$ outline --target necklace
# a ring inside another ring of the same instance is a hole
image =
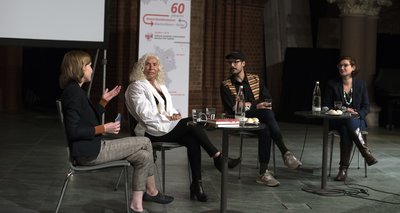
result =
[[[351,86],[349,93],[347,95],[344,89],[343,92],[343,96],[346,104],[349,105],[352,103],[352,94],[353,90]]]

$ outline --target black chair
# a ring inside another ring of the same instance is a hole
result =
[[[102,170],[114,168],[122,168],[122,172],[118,179],[115,189],[117,188],[120,179],[123,172],[125,175],[125,195],[126,209],[127,213],[130,213],[130,208],[128,188],[128,168],[130,167],[130,163],[126,160],[119,160],[92,166],[81,166],[76,164],[73,158],[70,153],[68,142],[65,132],[64,119],[62,108],[62,104],[61,100],[57,100],[56,103],[57,108],[60,122],[64,133],[66,143],[66,147],[68,158],[68,168],[60,195],[55,211],[57,213],[59,209],[65,193],[67,187],[70,179],[73,175],[92,172],[96,172]]]
[[[154,161],[158,160],[157,159],[157,155],[156,153],[158,150],[161,154],[161,159],[162,187],[163,192],[165,195],[165,179],[166,181],[165,174],[165,151],[174,149],[182,147],[182,145],[181,145],[176,142],[152,142]],[[130,135],[132,136],[136,136],[135,129],[135,128],[138,123],[138,121],[128,112],[129,127]],[[190,175],[190,167],[189,170],[189,183],[191,178]]]

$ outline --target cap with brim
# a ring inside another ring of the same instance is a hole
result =
[[[224,58],[229,59],[239,59],[243,61],[244,59],[245,61],[245,55],[240,51],[234,51],[232,52],[225,56],[227,57]]]

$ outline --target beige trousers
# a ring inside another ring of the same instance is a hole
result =
[[[146,187],[146,183],[147,177],[154,175],[154,166],[153,153],[152,146],[150,140],[146,137],[124,137],[126,138],[114,139],[110,140],[104,139],[101,145],[101,149],[96,159],[90,158],[76,158],[77,162],[82,165],[95,165],[112,161],[125,159],[129,161],[134,168],[132,179],[132,191],[145,191]]]

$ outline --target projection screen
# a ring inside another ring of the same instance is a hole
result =
[[[87,48],[103,48],[107,45],[108,39],[108,8],[109,0],[13,0],[0,0],[0,45],[4,45],[11,46],[15,45],[20,46],[29,46]]]

